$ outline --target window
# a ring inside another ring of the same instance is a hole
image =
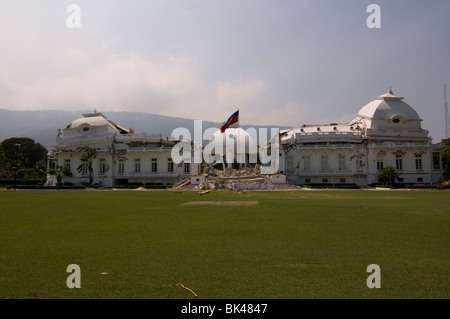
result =
[[[325,179],[322,179],[323,184],[324,183],[328,183],[328,179],[327,178],[323,178]]]
[[[357,172],[363,172],[363,170],[364,164],[362,155],[358,155],[356,159]]]
[[[378,171],[382,171],[384,168],[384,155],[380,154],[378,154],[377,159],[377,169]]]
[[[394,124],[395,122],[396,124],[400,122],[400,119],[399,118],[395,118],[392,120]]]
[[[423,178],[422,177],[418,177],[420,178],[417,178],[418,183],[419,182],[423,182]]]
[[[190,173],[190,163],[184,163],[184,173]]]
[[[403,156],[399,154],[397,154],[396,157],[396,169],[399,170],[403,170]]]
[[[305,179],[305,183],[309,184],[310,182],[311,184],[311,179],[307,179],[309,178]]]
[[[118,174],[120,175],[124,175],[125,161],[124,159],[119,159],[118,170]]]
[[[416,170],[422,170],[422,155],[420,154],[416,154],[415,156],[415,160]]]
[[[321,170],[323,171],[328,170],[328,155],[322,155],[321,158]]]
[[[310,171],[311,169],[311,157],[309,156],[303,156],[304,166],[304,171]]]
[[[141,169],[141,165],[140,158],[136,158],[135,161],[135,173],[140,173]]]
[[[157,158],[152,158],[151,161],[151,171],[152,173],[156,173],[157,171]]]
[[[340,178],[340,183],[345,183],[346,181],[346,179],[344,178]]]
[[[66,173],[70,173],[71,171],[71,161],[70,159],[66,159],[64,163],[64,172]]]
[[[346,167],[345,162],[345,155],[340,155],[339,154],[338,159],[339,170],[345,170]]]
[[[100,175],[104,175],[106,172],[106,163],[104,157],[103,159],[99,159],[100,162],[99,167],[99,173]]]
[[[174,164],[172,158],[168,158],[168,169],[167,169],[169,173],[175,172],[174,171]]]

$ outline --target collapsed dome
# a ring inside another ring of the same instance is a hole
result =
[[[107,119],[103,114],[95,111],[94,113],[83,114],[83,117],[70,122],[64,130],[64,137],[83,136],[94,134],[114,134],[118,135],[130,133],[130,130],[124,128]]]
[[[107,126],[109,123],[107,119],[102,115],[99,115],[95,116],[85,116],[81,118],[75,120],[68,124],[67,128],[75,129],[80,127],[81,126],[90,126],[94,127],[101,126]]]

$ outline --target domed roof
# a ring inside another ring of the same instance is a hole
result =
[[[93,128],[96,127],[105,127],[112,132],[118,134],[127,134],[131,131],[107,119],[102,113],[94,111],[93,113],[83,114],[83,117],[75,120],[68,124],[64,131],[77,131],[81,130],[85,131],[89,131],[89,127]]]
[[[110,123],[109,122],[101,113],[93,113],[89,114],[83,114],[83,117],[73,121],[72,122],[68,124],[67,128],[71,128],[73,129],[78,128],[78,127],[83,125],[96,126],[106,126]]]
[[[369,103],[362,108],[361,108],[357,115],[364,118],[377,119],[389,119],[395,117],[401,117],[408,120],[421,120],[418,114],[411,106],[401,100],[404,98],[393,94],[392,89],[390,89],[388,93],[383,95],[378,96],[377,99]]]

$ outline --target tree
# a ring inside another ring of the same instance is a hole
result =
[[[448,139],[443,139],[441,142],[441,156],[443,173],[443,177],[444,181],[450,180],[450,138]]]
[[[23,175],[22,177],[29,178],[28,175],[33,175],[36,164],[40,161],[46,161],[47,149],[39,143],[36,143],[33,139],[24,137],[14,137],[5,140],[0,143],[0,167],[2,176],[11,178],[12,176]]]
[[[378,176],[378,180],[384,185],[388,186],[389,185],[394,185],[397,180],[398,180],[399,176],[399,175],[395,168],[391,166],[388,166],[381,171]]]
[[[6,171],[7,173],[8,167],[7,160],[2,147],[1,142],[0,144],[0,178],[2,178],[6,176]]]
[[[93,160],[96,158],[97,154],[94,148],[89,148],[86,152],[81,155],[81,160],[83,163],[78,166],[77,169],[78,173],[81,173],[85,168],[88,170],[89,176],[89,186],[91,187],[93,183]]]

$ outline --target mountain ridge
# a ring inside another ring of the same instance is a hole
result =
[[[83,114],[92,112],[92,110],[79,110],[75,111],[55,110],[18,110],[0,109],[0,142],[11,137],[29,137],[41,144],[48,149],[51,149],[56,139],[58,129],[63,129],[71,122],[83,116]],[[111,121],[126,128],[132,128],[143,133],[161,133],[163,137],[171,137],[171,133],[175,128],[182,127],[187,128],[193,136],[194,120],[180,117],[175,117],[150,113],[123,111],[107,112],[101,112]],[[276,128],[284,129],[292,127],[271,125],[270,126],[240,125],[244,129],[249,127],[260,128]],[[222,124],[209,121],[202,121],[203,130],[211,127],[215,127],[219,128]]]

